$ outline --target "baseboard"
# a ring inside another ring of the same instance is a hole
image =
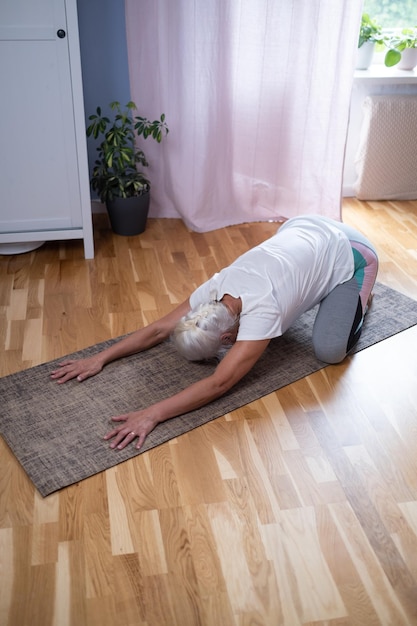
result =
[[[356,195],[353,185],[343,185],[342,190],[342,197],[355,197]]]
[[[93,214],[97,214],[106,213],[106,209],[105,204],[96,199],[92,199],[94,200],[91,200],[91,206],[92,212]]]

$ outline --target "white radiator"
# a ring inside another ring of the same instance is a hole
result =
[[[363,104],[364,114],[358,150],[355,161],[357,177],[354,188],[357,197],[362,200],[417,199],[417,95],[383,95],[366,97]]]

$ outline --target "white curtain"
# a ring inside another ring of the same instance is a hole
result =
[[[340,220],[343,162],[362,0],[186,0],[125,0],[131,94],[141,113],[154,119],[164,112],[171,132],[160,146],[148,138],[142,145],[150,163],[148,172],[152,185],[151,216],[180,217],[190,229],[202,232],[237,223],[271,220],[302,214],[323,214]]]

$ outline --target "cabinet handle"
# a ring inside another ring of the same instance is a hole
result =
[[[57,32],[57,34],[58,38],[62,39],[65,38],[66,34],[65,30],[61,29],[60,28]]]

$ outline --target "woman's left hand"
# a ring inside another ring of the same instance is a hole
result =
[[[105,440],[114,439],[110,444],[110,448],[121,450],[137,438],[139,439],[135,445],[137,449],[141,448],[147,436],[159,422],[150,415],[148,411],[137,411],[113,417],[111,421],[118,422],[124,422],[103,436]]]

